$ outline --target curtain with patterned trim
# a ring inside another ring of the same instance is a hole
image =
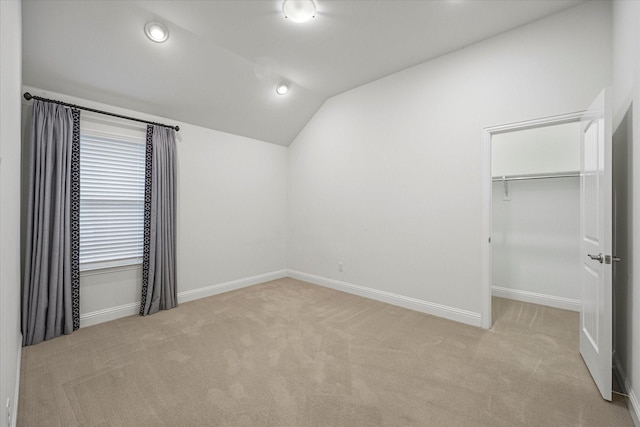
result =
[[[22,320],[23,346],[32,345],[65,334],[69,334],[79,328],[79,217],[80,195],[80,111],[51,102],[35,100],[33,106],[30,143],[29,187],[25,252],[25,266],[22,305]]]
[[[174,129],[156,125],[148,125],[146,142],[145,191],[144,216],[143,277],[140,313],[142,316],[177,307],[176,264],[176,149]]]

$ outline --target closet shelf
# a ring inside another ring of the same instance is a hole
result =
[[[575,177],[580,177],[580,171],[569,171],[569,172],[538,174],[509,175],[503,176],[496,176],[492,177],[492,182],[511,181],[523,180],[544,179],[562,178]]]

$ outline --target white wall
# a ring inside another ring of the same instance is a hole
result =
[[[519,181],[509,182],[510,200],[504,200],[503,183],[493,182],[492,215],[492,282],[494,295],[571,310],[579,310],[581,294],[580,232],[579,228],[580,186],[579,177]]]
[[[632,415],[636,424],[640,426],[640,328],[640,275],[635,267],[640,265],[640,185],[640,173],[637,172],[640,165],[640,4],[636,1],[614,1],[613,6],[613,105],[614,120],[613,127],[614,175],[614,215],[616,226],[614,233],[614,250],[623,260],[614,265],[614,361],[618,373],[630,397]]]
[[[20,144],[21,37],[21,1],[0,1],[0,94],[0,199],[0,383],[0,425],[7,425],[9,410],[14,424],[17,405],[17,390],[19,379],[19,357],[21,345],[20,320],[20,160],[21,153]],[[7,398],[10,402],[10,409],[6,408]]]
[[[285,147],[170,120],[33,88],[24,87],[33,94],[61,100],[77,104],[181,126],[177,136],[178,174],[178,249],[177,253],[178,297],[181,302],[284,276],[286,265],[286,205],[287,151]],[[81,325],[85,326],[138,312],[141,286],[141,267],[135,266],[85,272],[81,272]]]
[[[480,326],[482,309],[481,286],[482,269],[481,248],[487,237],[482,235],[482,140],[485,127],[569,113],[585,109],[610,80],[610,3],[590,1],[577,7],[352,90],[329,99],[289,147],[289,225],[288,268],[300,277],[375,297],[411,303],[433,313]],[[343,272],[338,272],[338,262],[343,262]]]
[[[491,161],[492,177],[515,175],[538,174],[580,171],[580,122],[575,122],[508,132],[493,135],[491,141],[492,156]]]

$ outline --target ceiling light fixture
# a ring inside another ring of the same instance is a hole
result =
[[[150,21],[145,24],[144,31],[147,37],[152,41],[158,43],[162,43],[166,41],[169,36],[169,32],[166,26],[159,22],[154,21]]]
[[[316,6],[313,0],[284,0],[282,8],[285,18],[297,23],[302,23],[307,21],[310,19],[315,17],[316,10]]]
[[[280,95],[285,95],[289,90],[289,85],[286,83],[282,82],[278,84],[276,88],[276,93]]]

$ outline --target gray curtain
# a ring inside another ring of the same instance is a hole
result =
[[[23,345],[31,345],[65,334],[70,334],[79,327],[79,127],[80,111],[53,103],[35,100],[33,106],[30,146],[29,190],[25,250],[25,268],[22,304],[22,319]]]
[[[146,315],[177,306],[176,271],[176,154],[174,129],[156,125],[147,125],[145,195],[143,265],[143,279],[140,315]]]

